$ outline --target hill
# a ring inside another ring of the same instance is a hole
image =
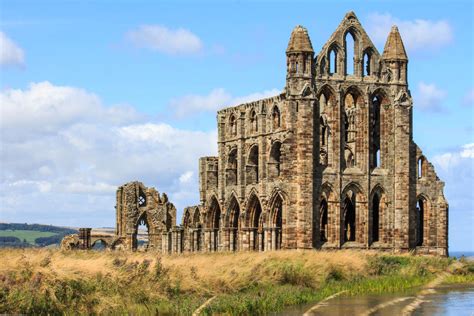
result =
[[[176,314],[189,315],[210,298],[215,298],[201,310],[203,314],[266,314],[283,309],[287,306],[320,301],[336,293],[347,295],[378,294],[417,291],[427,284],[436,282],[451,283],[474,283],[474,265],[470,262],[448,258],[381,254],[365,251],[350,251],[346,250],[335,252],[311,251],[294,251],[186,254],[166,256],[152,252],[63,251],[48,249],[0,249],[0,256],[8,259],[0,267],[0,313],[53,314]]]
[[[15,248],[40,247],[59,245],[63,237],[69,234],[76,233],[78,230],[68,228],[50,225],[14,223],[0,223],[0,248],[10,247]]]

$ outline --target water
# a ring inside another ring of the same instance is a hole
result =
[[[458,316],[463,315],[474,315],[474,286],[466,289],[439,289],[437,292],[426,297],[427,302],[423,303],[412,315],[454,315]]]
[[[410,304],[415,301],[415,295],[408,294],[404,295],[368,295],[352,297],[339,296],[324,303],[310,315],[334,316],[353,315],[362,315],[367,314],[372,309],[386,305],[382,308],[377,309],[372,315],[388,316],[397,315],[401,315],[403,310]],[[439,315],[474,316],[474,284],[469,286],[459,287],[439,288],[432,293],[421,297],[422,303],[413,311],[412,315]],[[285,315],[292,316],[301,315],[311,308],[315,303],[291,307],[275,315]],[[393,304],[386,304],[391,302]]]
[[[452,257],[459,258],[463,256],[467,258],[474,258],[474,251],[450,251],[449,253],[450,257]]]

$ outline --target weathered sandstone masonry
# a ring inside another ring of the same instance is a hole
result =
[[[443,194],[444,183],[438,178],[433,167],[413,140],[413,105],[408,85],[408,60],[398,28],[394,26],[389,34],[381,56],[353,12],[349,12],[316,56],[307,30],[299,25],[292,31],[286,53],[286,85],[280,95],[220,110],[217,114],[218,134],[218,157],[202,157],[199,161],[199,205],[185,208],[181,227],[176,225],[176,210],[167,197],[137,182],[126,184],[117,191],[117,219],[116,236],[109,241],[110,247],[137,248],[137,226],[146,222],[149,234],[148,247],[171,253],[187,251],[262,251],[282,249],[334,249],[349,248],[403,251],[414,250],[418,253],[448,255],[448,204]],[[91,231],[81,233],[72,244],[91,246]]]

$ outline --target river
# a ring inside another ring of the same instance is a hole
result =
[[[405,294],[407,295],[368,295],[352,297],[343,296],[339,296],[322,303],[317,309],[313,311],[310,315],[326,315],[330,316],[355,315],[379,315],[383,316],[402,315],[403,311],[406,311],[408,305],[413,304],[417,299],[415,295]],[[411,315],[439,315],[474,316],[474,285],[459,287],[440,287],[431,293],[418,298],[420,304],[412,310]],[[274,315],[301,315],[314,306],[314,303],[298,306],[294,306]]]

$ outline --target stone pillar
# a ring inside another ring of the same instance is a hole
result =
[[[394,165],[394,191],[395,225],[394,234],[395,248],[399,250],[410,248],[409,241],[410,222],[409,218],[410,212],[413,203],[410,203],[410,196],[409,192],[410,186],[410,145],[412,138],[411,115],[412,115],[411,100],[404,101],[402,95],[407,92],[401,90],[394,105],[395,113],[395,142],[394,146],[395,150]]]
[[[81,242],[80,245],[81,245],[81,249],[90,249],[91,247],[91,228],[79,228],[79,233],[78,235]]]
[[[318,159],[319,155],[314,152],[313,141],[313,124],[315,124],[313,114],[313,110],[314,99],[307,99],[303,100],[299,100],[300,121],[298,123],[296,135],[297,149],[296,157],[297,171],[296,181],[298,186],[297,195],[298,203],[294,205],[296,212],[296,236],[287,236],[290,238],[296,238],[296,248],[301,249],[312,248],[312,230],[313,232],[312,222],[314,211],[313,199],[314,191],[314,163],[313,159]]]
[[[276,241],[277,235],[276,237],[277,233],[277,232],[275,228],[272,228],[271,233],[271,249],[273,250],[277,250],[277,245]]]
[[[162,245],[161,249],[163,254],[166,254],[168,251],[168,236],[167,232],[163,232],[162,235]]]

